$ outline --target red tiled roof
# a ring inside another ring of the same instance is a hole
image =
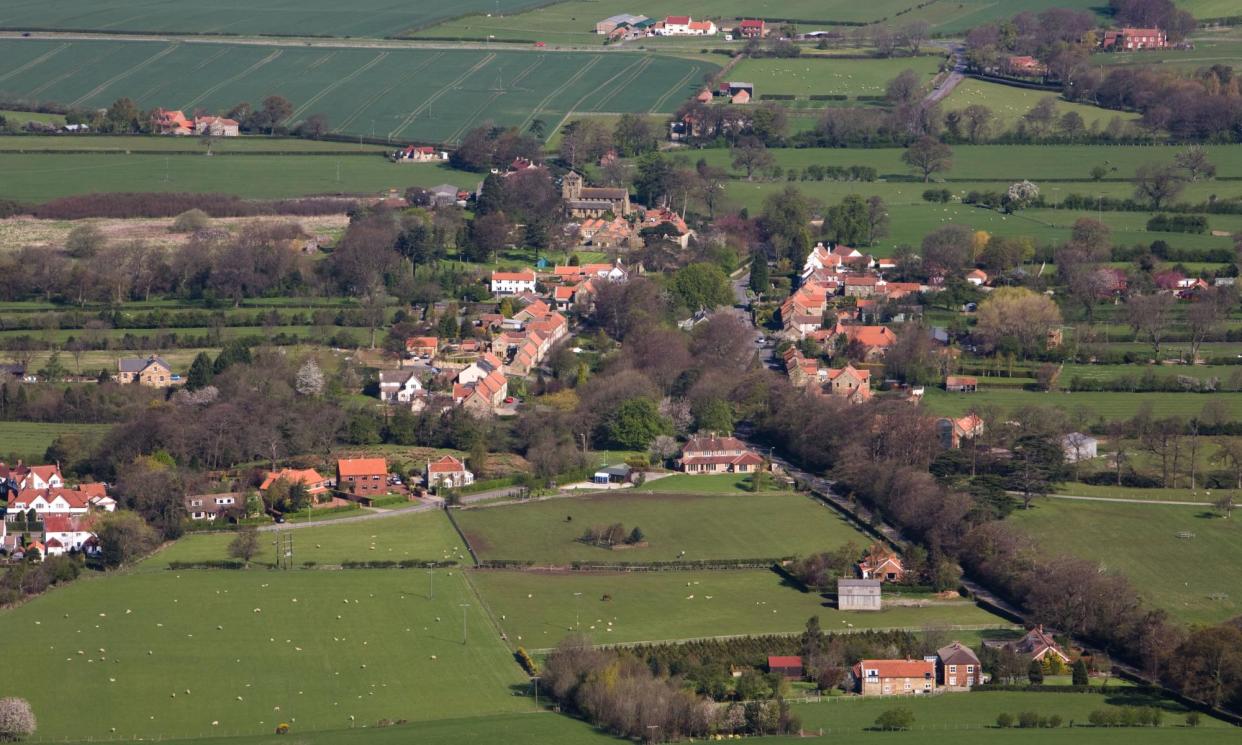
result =
[[[867,660],[863,659],[857,666],[864,670],[872,669],[877,670],[880,678],[913,678],[930,676],[934,678],[935,672],[935,662],[920,660]]]
[[[534,281],[536,278],[535,272],[529,269],[517,272],[513,272],[493,271],[491,277],[493,281],[503,281],[507,280],[512,281]]]
[[[668,16],[665,21],[666,25],[688,25],[691,20],[691,16]]]
[[[361,458],[357,459],[338,459],[338,475],[343,476],[368,476],[387,473],[387,464],[384,458]]]
[[[768,668],[802,668],[802,659],[798,656],[768,656]]]
[[[441,458],[430,463],[427,470],[432,473],[454,473],[464,471],[465,467],[463,463],[453,456],[446,455]]]

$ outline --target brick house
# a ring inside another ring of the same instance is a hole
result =
[[[315,496],[328,492],[328,479],[320,474],[314,469],[292,469],[286,468],[276,472],[268,471],[263,481],[259,487],[260,492],[265,492],[277,481],[282,479],[291,484],[298,483],[304,486],[310,495]]]
[[[1116,51],[1135,51],[1147,49],[1164,49],[1169,47],[1168,38],[1166,32],[1158,28],[1145,28],[1123,27],[1124,28],[1105,31],[1100,41],[1101,49]]]
[[[766,23],[762,20],[754,19],[744,19],[739,22],[736,28],[736,33],[744,38],[763,38],[767,33]]]
[[[926,695],[934,693],[936,689],[936,663],[934,658],[921,660],[862,660],[853,667],[853,674],[857,692],[863,696]]]
[[[420,336],[407,338],[406,343],[406,351],[409,356],[414,357],[423,357],[429,359],[434,359],[438,353],[439,347],[439,338],[431,336]]]
[[[685,445],[678,463],[683,472],[693,474],[750,473],[757,471],[762,467],[763,459],[751,450],[740,440],[732,436],[720,437],[712,434],[692,437]]]
[[[937,684],[944,687],[969,689],[984,682],[981,664],[974,651],[957,641],[953,642],[937,651]]]
[[[382,458],[359,458],[355,459],[339,459],[337,469],[337,490],[356,500],[366,500],[387,493],[388,470],[386,460]]]
[[[863,579],[874,579],[882,581],[897,582],[904,578],[904,566],[899,556],[878,545],[872,548],[868,554],[858,566],[860,574]]]

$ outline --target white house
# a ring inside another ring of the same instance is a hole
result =
[[[526,269],[518,272],[511,272],[493,271],[491,276],[490,287],[492,293],[496,295],[513,295],[525,292],[535,292],[536,286],[536,275],[533,269]]]
[[[88,542],[95,538],[95,533],[87,529],[80,518],[61,515],[48,515],[44,520],[44,542],[47,548],[47,555],[54,556],[73,551],[81,551],[86,550]]]
[[[222,513],[244,505],[244,496],[236,492],[228,493],[192,495],[185,497],[184,503],[190,518],[194,520],[205,520],[214,521]]]
[[[21,490],[10,502],[9,513],[14,516],[18,512],[28,512],[33,509],[40,518],[48,514],[73,515],[86,515],[90,508],[87,495],[79,491],[61,488]]]
[[[424,390],[423,386],[413,371],[409,370],[384,370],[379,373],[379,395],[381,400],[390,403],[410,403],[416,398],[422,395]]]
[[[1061,443],[1064,454],[1065,461],[1072,463],[1094,459],[1098,454],[1098,439],[1076,431],[1066,435],[1062,438]]]
[[[27,472],[21,479],[18,484],[19,490],[34,489],[48,489],[64,487],[64,481],[58,465],[41,465],[39,466],[30,466]]]
[[[461,385],[469,385],[477,382],[485,378],[494,371],[499,370],[503,367],[503,362],[493,352],[484,352],[473,362],[458,372],[455,382]]]
[[[424,475],[428,489],[435,489],[441,486],[455,488],[474,483],[474,476],[459,459],[452,456],[446,455],[435,461],[428,461]]]

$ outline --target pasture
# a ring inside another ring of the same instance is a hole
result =
[[[296,36],[381,37],[394,35],[403,29],[430,24],[468,13],[490,13],[502,6],[507,13],[536,5],[536,0],[468,0],[450,5],[429,2],[393,3],[382,0],[366,0],[346,5],[321,0],[299,3],[295,12],[278,0],[252,0],[230,7],[227,13],[208,5],[188,5],[170,0],[114,0],[103,4],[89,0],[64,0],[54,3],[31,0],[8,0],[0,11],[0,29],[98,31],[113,33],[177,33],[250,36],[259,35]]]
[[[475,570],[469,575],[511,643],[538,650],[552,647],[564,636],[577,630],[599,643],[673,640],[724,635],[801,632],[808,617],[818,614],[826,631],[872,628],[898,628],[919,629],[929,625],[965,625],[971,627],[1006,627],[1010,625],[967,601],[951,601],[920,607],[889,607],[879,612],[840,612],[820,594],[801,592],[770,570],[678,571],[639,573],[552,573]]]
[[[311,561],[320,564],[338,564],[348,561],[399,561],[409,559],[436,561],[454,560],[466,566],[471,563],[462,542],[441,510],[431,510],[374,520],[303,528],[285,532],[293,538],[295,566]],[[229,530],[187,535],[148,560],[140,567],[140,571],[163,571],[173,561],[196,562],[228,559],[227,546],[236,534]],[[260,532],[259,537],[260,551],[253,561],[259,564],[272,564],[276,532]],[[420,587],[431,581],[425,576],[418,580]]]
[[[802,99],[812,95],[848,95],[851,99],[861,96],[883,96],[888,82],[907,69],[915,71],[929,87],[943,60],[938,56],[926,55],[912,58],[872,59],[844,59],[805,57],[786,59],[745,59],[729,73],[729,79],[754,83],[756,94],[761,100],[765,94],[795,95]]]
[[[994,133],[1014,129],[1023,116],[1044,98],[1051,97],[1056,101],[1057,116],[1062,116],[1072,111],[1079,114],[1087,128],[1103,130],[1114,117],[1127,121],[1138,120],[1138,114],[1131,112],[1122,112],[1105,109],[1087,104],[1073,103],[1060,99],[1055,93],[1028,89],[967,78],[958,84],[942,105],[944,112],[959,111],[973,104],[984,105],[991,109],[995,117],[992,126]]]
[[[40,738],[195,737],[271,733],[278,722],[289,722],[296,730],[333,729],[373,724],[380,719],[432,720],[523,711],[533,707],[529,699],[513,697],[510,688],[526,680],[483,614],[460,572],[439,577],[431,600],[425,576],[410,570],[361,570],[357,571],[198,571],[142,573],[84,579],[0,615],[0,634],[28,640],[5,651],[8,664],[25,672],[6,686],[6,693],[30,699],[38,717]],[[468,642],[463,644],[463,609]]]
[[[209,146],[201,138],[186,136],[116,135],[65,135],[56,136],[0,135],[0,152],[33,153],[54,152],[132,154],[207,154]],[[210,144],[210,152],[215,156],[237,153],[285,155],[307,153],[332,154],[352,154],[363,153],[386,154],[395,148],[377,144],[303,139],[291,137],[271,137],[264,135],[247,135],[230,138],[214,138]],[[15,116],[59,116],[11,112]]]
[[[0,77],[0,97],[15,100],[52,100],[71,106],[103,107],[122,96],[129,96],[143,109],[154,107],[224,111],[243,100],[258,101],[271,94],[284,95],[295,108],[286,122],[291,125],[315,113],[326,114],[332,131],[356,135],[369,134],[394,141],[457,142],[466,131],[486,121],[525,129],[533,120],[543,120],[551,132],[569,112],[672,112],[699,86],[704,75],[717,68],[714,61],[637,54],[567,53],[465,49],[360,48],[270,46],[253,44],[107,41],[56,42],[30,39],[0,39],[0,55],[14,66]]]
[[[1,421],[0,426],[0,458],[23,459],[28,462],[35,461],[42,461],[48,448],[57,437],[63,434],[78,434],[89,440],[102,436],[109,429],[111,425],[91,424],[53,423],[18,421]]]
[[[1008,518],[1050,552],[1074,554],[1100,563],[1101,567],[1126,575],[1152,605],[1162,608],[1186,623],[1217,623],[1238,615],[1242,606],[1242,581],[1234,571],[1203,571],[1203,567],[1232,566],[1240,559],[1239,549],[1242,533],[1237,520],[1218,517],[1210,507],[1065,500],[1042,500],[1029,511],[1017,510]]]
[[[957,416],[986,405],[997,406],[1005,412],[1028,406],[1058,407],[1071,414],[1073,419],[1089,424],[1101,420],[1107,421],[1131,418],[1144,404],[1150,404],[1152,415],[1158,418],[1172,416],[1192,417],[1200,414],[1209,401],[1222,402],[1234,417],[1242,416],[1242,393],[1218,393],[1210,394],[1166,392],[1044,392],[1008,389],[993,389],[972,393],[949,393],[937,388],[928,388],[923,404],[932,414]]]
[[[742,558],[774,558],[832,550],[852,541],[862,550],[873,540],[850,525],[834,511],[800,494],[742,495],[700,495],[675,493],[645,494],[606,492],[595,495],[524,504],[463,510],[454,514],[457,522],[481,559],[527,560],[543,564],[563,565],[574,561],[595,562],[645,562]],[[637,526],[644,534],[649,546],[620,550],[594,546],[577,540],[592,526],[602,527],[621,522],[628,532]]]

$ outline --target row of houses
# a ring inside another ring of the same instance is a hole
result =
[[[713,20],[695,20],[690,15],[670,15],[658,20],[640,14],[620,13],[595,23],[595,33],[606,37],[611,41],[623,41],[655,36],[715,36],[721,29]],[[742,19],[726,33],[726,40],[762,38],[768,34],[767,23],[760,19]]]
[[[0,551],[14,559],[21,559],[33,554],[41,558],[75,552],[93,554],[100,549],[93,525],[99,514],[115,511],[117,504],[107,493],[103,483],[85,483],[68,487],[58,465],[26,465],[19,461],[14,467],[0,462],[0,516]],[[22,530],[10,530],[10,525],[23,524]]]

